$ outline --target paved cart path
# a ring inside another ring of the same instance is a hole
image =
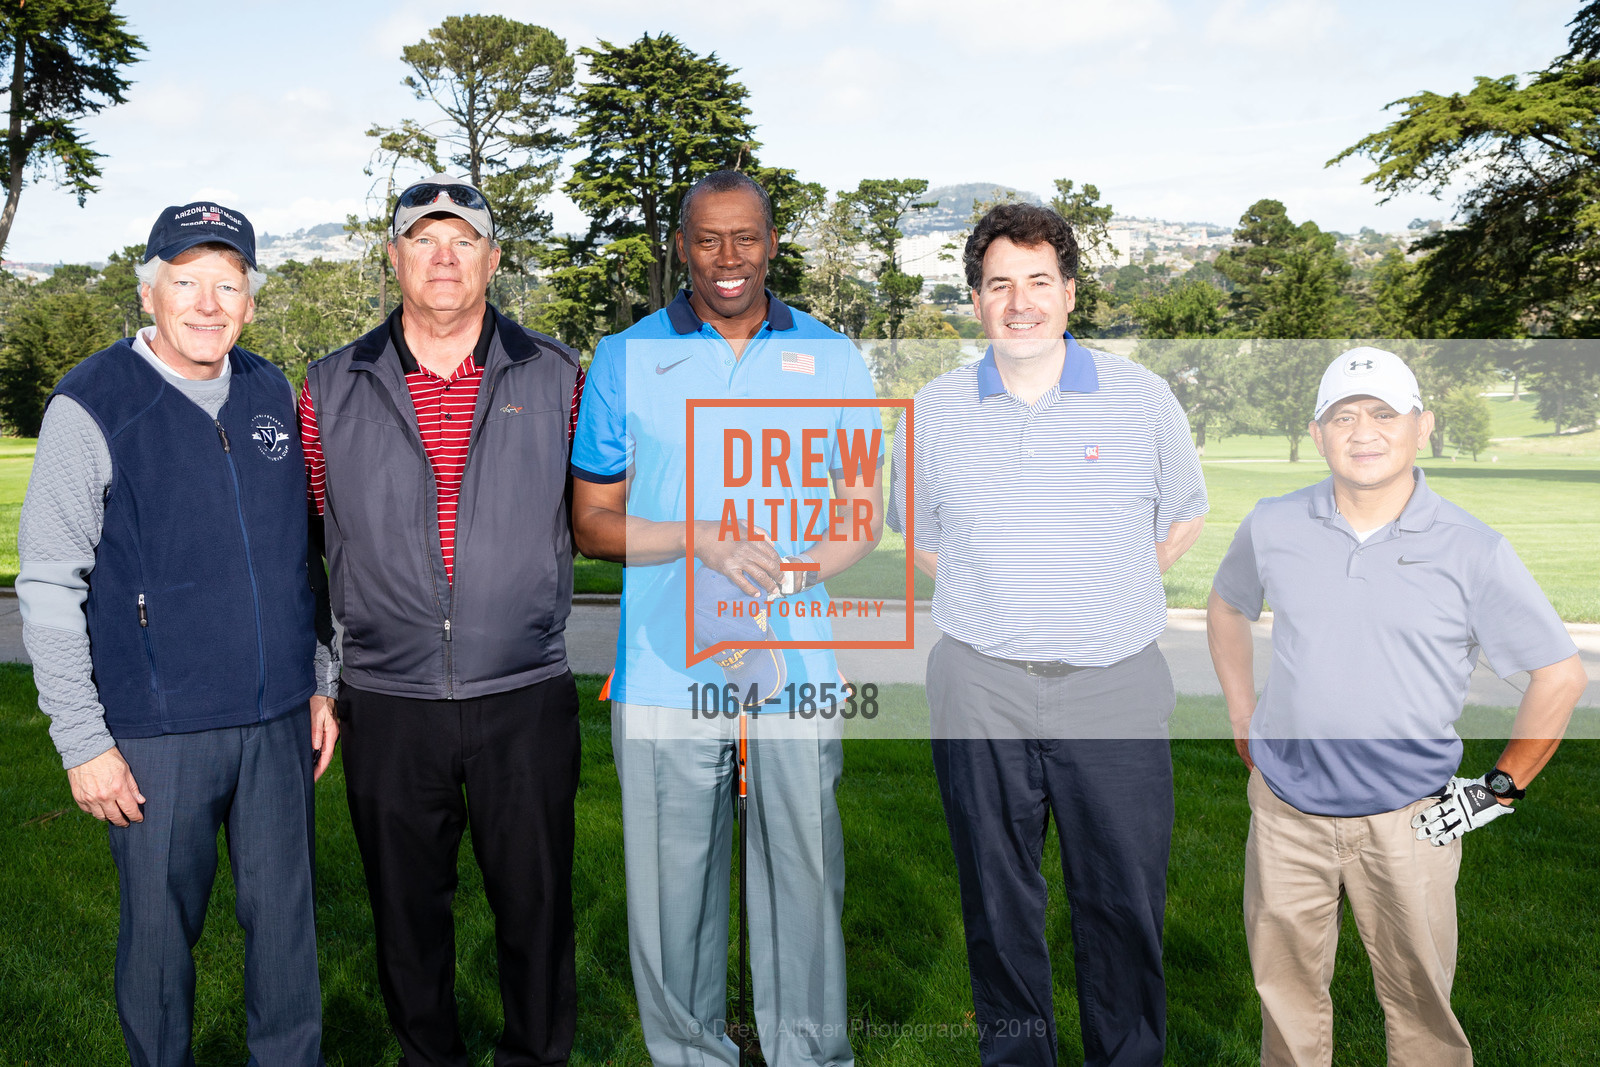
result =
[[[923,682],[926,655],[940,637],[924,603],[915,612],[915,648],[898,650],[844,650],[838,656],[843,674],[854,681],[883,683]],[[1169,663],[1179,694],[1219,694],[1220,690],[1212,670],[1204,632],[1204,612],[1191,609],[1171,609],[1168,616],[1168,629],[1159,642]],[[568,655],[575,672],[605,674],[613,667],[615,638],[620,612],[615,598],[581,596],[574,606],[567,632]],[[835,637],[841,641],[902,640],[905,633],[904,603],[887,600],[881,618],[835,622]],[[1579,706],[1600,709],[1600,625],[1570,624],[1568,628],[1578,646],[1589,675],[1589,684]],[[1473,678],[1469,702],[1492,706],[1514,706],[1520,698],[1519,688],[1526,684],[1526,675],[1514,676],[1509,683],[1499,679],[1481,663]],[[0,661],[27,662],[16,597],[9,590],[0,592]],[[1266,677],[1270,659],[1270,615],[1255,625],[1256,674],[1258,686]]]

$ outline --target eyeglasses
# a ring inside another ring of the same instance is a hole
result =
[[[395,211],[395,215],[403,208],[413,208],[435,203],[442,193],[457,206],[471,210],[481,210],[489,215],[492,231],[494,227],[493,211],[484,195],[477,189],[469,185],[455,184],[421,183],[407,188],[400,194]]]

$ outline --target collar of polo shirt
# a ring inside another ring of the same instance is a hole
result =
[[[682,289],[666,310],[667,316],[675,332],[681,335],[695,334],[705,325],[689,301],[689,289]],[[791,309],[769,290],[764,290],[768,300],[767,325],[774,331],[786,331],[794,328],[795,324]]]
[[[1423,469],[1413,465],[1415,488],[1396,522],[1401,531],[1418,532],[1426,530],[1433,524],[1438,512],[1440,499],[1427,484]],[[1311,496],[1312,513],[1319,519],[1330,520],[1338,513],[1333,490],[1333,480],[1330,476],[1316,486]]]
[[[1098,377],[1092,353],[1077,342],[1071,333],[1064,333],[1066,349],[1059,385],[1060,392],[1092,393],[1098,391]],[[992,344],[978,365],[977,379],[980,402],[987,397],[1007,392],[999,373]]]

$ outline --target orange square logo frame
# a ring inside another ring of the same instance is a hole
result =
[[[898,432],[905,434],[907,450],[905,497],[905,637],[897,640],[816,641],[774,641],[754,643],[748,647],[779,649],[910,649],[914,647],[914,627],[915,623],[913,403],[911,399],[718,399],[690,399],[686,401],[686,513],[689,517],[686,533],[686,666],[692,666],[722,651],[745,646],[725,641],[697,652],[694,647],[694,625],[695,525],[693,521],[695,484],[695,414],[697,408],[827,408],[852,407],[871,408],[900,407],[904,412]],[[887,479],[891,463],[886,461],[881,477]],[[885,492],[885,507],[890,493]]]

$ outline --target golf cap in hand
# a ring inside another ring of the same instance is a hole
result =
[[[1374,347],[1364,346],[1345,351],[1329,365],[1322,377],[1312,418],[1319,419],[1332,404],[1354,396],[1366,395],[1379,399],[1401,414],[1423,409],[1423,403],[1415,376],[1397,355]]]
[[[776,640],[770,626],[766,600],[742,592],[728,577],[709,567],[702,567],[694,575],[695,604],[694,617],[696,648],[702,650],[731,641],[736,647],[721,649],[710,658],[723,670],[726,680],[736,686],[739,702],[747,707],[759,706],[782,690],[786,680],[785,656],[781,650],[768,647],[756,648],[749,645]],[[757,613],[752,617],[749,613],[753,606]],[[741,614],[733,613],[736,606]]]

